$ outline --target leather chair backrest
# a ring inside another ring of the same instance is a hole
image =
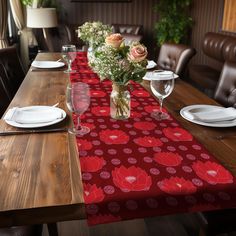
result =
[[[236,37],[221,34],[212,32],[209,32],[205,34],[202,46],[203,52],[208,56],[216,60],[221,62],[230,61],[236,61]]]
[[[15,47],[7,47],[9,48],[0,49],[0,65],[1,63],[3,67],[7,74],[8,82],[9,86],[8,90],[12,97],[14,96],[25,77],[25,73],[22,66],[20,59],[18,55],[17,50]]]
[[[226,107],[227,107],[231,106],[236,108],[236,62],[225,62],[223,67],[219,81],[217,87],[214,97],[217,101]]]
[[[114,33],[129,34],[138,35],[142,33],[141,30],[142,32],[142,25],[138,25],[124,24],[112,24],[113,31]]]
[[[161,46],[157,62],[159,68],[162,69],[166,70],[170,70],[179,75],[180,76],[183,72],[187,65],[190,59],[196,54],[196,50],[188,46],[181,44],[169,43],[165,43]]]
[[[224,49],[223,56],[225,61],[236,62],[236,37],[227,37],[227,41]]]
[[[7,78],[7,74],[6,76],[5,70],[2,64],[0,64],[0,116],[1,118],[3,114],[10,103],[11,101],[11,95],[10,95],[6,84],[8,79]]]

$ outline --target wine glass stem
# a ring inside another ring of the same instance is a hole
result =
[[[71,60],[69,60],[68,63],[68,71],[71,71]]]
[[[163,108],[163,99],[161,98],[159,98],[160,112],[163,113],[162,106]]]
[[[80,116],[78,116],[77,119],[77,124],[76,129],[79,130],[81,129],[80,120]]]

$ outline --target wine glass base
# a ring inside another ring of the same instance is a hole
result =
[[[78,71],[74,70],[66,70],[62,72],[66,73],[76,73]]]
[[[151,117],[155,119],[160,121],[161,120],[165,120],[169,119],[170,116],[166,113],[160,111],[158,112],[153,112],[151,115]]]
[[[88,127],[84,126],[80,126],[80,129],[76,129],[75,127],[68,130],[68,132],[77,136],[82,136],[90,132],[90,129]]]

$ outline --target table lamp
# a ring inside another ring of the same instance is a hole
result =
[[[48,37],[48,32],[47,28],[50,28],[57,27],[58,23],[57,20],[56,9],[54,8],[27,8],[27,27],[34,28],[42,28],[43,30],[43,35],[47,46],[49,50],[49,51],[53,51],[53,47],[51,42]]]

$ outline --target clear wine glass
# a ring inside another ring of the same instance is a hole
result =
[[[71,69],[71,65],[74,60],[75,60],[76,56],[76,46],[74,45],[63,45],[62,48],[62,58],[64,59],[68,66],[68,69],[63,72],[68,73],[76,72],[76,71]]]
[[[90,92],[89,85],[85,83],[79,82],[76,83],[68,84],[66,91],[66,102],[67,106],[70,111],[75,113],[78,117],[77,118],[77,126],[69,130],[69,132],[74,134],[78,136],[81,136],[90,132],[90,130],[88,127],[80,125],[80,117],[88,108],[90,104]]]
[[[151,114],[152,117],[158,120],[164,120],[169,118],[169,115],[163,111],[162,106],[163,108],[163,101],[166,97],[170,95],[174,88],[174,73],[169,71],[155,71],[151,72],[153,73],[152,79],[150,84],[151,90],[156,97],[158,98],[160,107],[160,110]]]

